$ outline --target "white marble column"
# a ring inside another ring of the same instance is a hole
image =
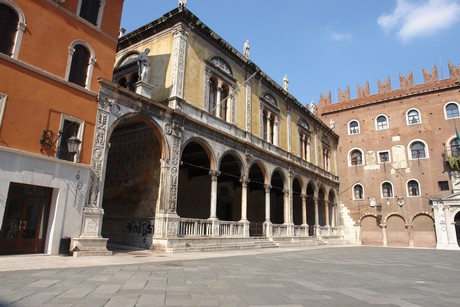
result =
[[[289,191],[288,189],[284,189],[283,191],[284,199],[284,224],[290,224],[289,213],[290,202],[289,201]]]
[[[325,226],[328,227],[330,226],[329,215],[329,202],[330,201],[326,200],[324,205],[325,207]]]
[[[270,222],[271,221],[270,212],[270,191],[272,187],[271,185],[267,184],[264,185],[265,193],[265,220],[266,222]]]
[[[242,193],[241,198],[242,196],[241,203],[241,218],[240,222],[247,222],[247,187],[250,180],[244,175],[240,180],[242,187]]]
[[[307,195],[303,194],[301,195],[302,203],[302,226],[308,226],[307,223],[307,210],[306,206],[307,200]]]
[[[217,205],[217,193],[218,177],[220,174],[220,172],[211,170],[209,173],[211,177],[211,194],[210,213],[210,218],[208,219],[217,219],[216,211]]]

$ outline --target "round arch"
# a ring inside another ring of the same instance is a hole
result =
[[[187,145],[193,142],[199,144],[203,149],[206,153],[210,162],[210,171],[212,170],[216,170],[217,166],[216,157],[211,145],[210,145],[208,141],[202,138],[196,137],[191,137],[184,142],[181,149],[181,156],[183,151]]]
[[[147,247],[151,245],[153,224],[157,210],[156,206],[162,194],[161,181],[162,174],[161,161],[167,158],[166,142],[158,123],[134,113],[128,113],[118,119],[110,126],[107,134],[111,145],[106,154],[105,165],[105,180],[102,203],[104,211],[104,218],[102,226],[102,236],[109,238],[109,243],[142,247]],[[96,131],[96,138],[103,138],[103,135],[99,136]],[[133,229],[144,229],[141,233]]]

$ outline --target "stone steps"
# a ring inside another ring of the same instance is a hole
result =
[[[183,252],[206,251],[215,251],[234,250],[249,249],[272,248],[276,248],[280,246],[271,240],[264,238],[245,238],[243,239],[233,239],[224,240],[206,239],[200,239],[192,240],[194,239],[185,240],[185,244],[172,244],[172,246],[165,248],[162,252],[174,253]]]

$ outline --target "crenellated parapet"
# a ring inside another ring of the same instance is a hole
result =
[[[350,107],[355,107],[366,104],[377,102],[394,98],[407,96],[428,91],[435,89],[439,89],[453,86],[457,86],[460,81],[460,65],[456,66],[450,62],[448,63],[450,78],[439,80],[438,69],[435,64],[431,71],[424,68],[422,70],[424,83],[420,84],[414,84],[414,79],[412,71],[406,76],[400,74],[399,79],[400,89],[392,89],[391,84],[391,80],[389,76],[383,81],[377,80],[378,93],[372,95],[370,92],[369,82],[365,83],[364,87],[357,83],[357,98],[350,98],[350,88],[348,85],[345,90],[338,89],[338,102],[332,102],[330,90],[327,95],[320,94],[320,98],[318,102],[318,106],[319,114]]]

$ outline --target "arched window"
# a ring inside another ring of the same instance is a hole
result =
[[[84,87],[89,90],[90,88],[91,78],[95,62],[94,53],[88,44],[82,41],[75,41],[69,49],[69,62],[68,69],[66,75],[68,81],[78,85]]]
[[[356,200],[362,200],[364,199],[364,195],[363,186],[359,184],[356,184],[353,188],[353,199]]]
[[[354,166],[361,165],[363,164],[363,160],[362,153],[359,149],[355,149],[350,152],[350,164]]]
[[[411,159],[415,160],[416,159],[422,159],[427,158],[427,155],[426,148],[425,144],[420,141],[414,141],[410,146],[411,155]]]
[[[79,16],[96,26],[100,26],[102,18],[102,15],[103,9],[105,5],[106,0],[80,0],[79,5]]]
[[[207,85],[205,89],[205,109],[211,114],[227,122],[232,123],[235,121],[234,98],[233,91],[236,86],[236,81],[232,75],[232,70],[230,65],[220,57],[214,57],[207,61],[206,74]]]
[[[415,180],[409,180],[407,184],[408,196],[420,196],[420,192],[419,183]]]
[[[387,129],[389,128],[388,119],[385,115],[381,115],[376,118],[376,129],[379,130]]]
[[[216,82],[212,77],[209,82],[209,112],[215,116],[216,114],[217,93],[217,87]]]
[[[25,29],[25,16],[17,5],[11,1],[0,0],[0,53],[16,58],[19,53],[19,48],[21,44],[23,33]]]
[[[457,137],[450,142],[451,157],[452,156],[456,157],[460,156],[460,141]]]
[[[420,119],[420,115],[418,110],[413,109],[407,112],[407,124],[409,125],[413,125],[418,124],[421,122]]]
[[[360,133],[359,122],[355,120],[354,120],[349,123],[349,135],[358,134]]]
[[[393,188],[391,183],[389,182],[385,182],[381,184],[382,194],[382,198],[389,198],[393,197]]]
[[[457,103],[451,102],[452,103],[448,103],[445,107],[445,115],[447,119],[454,118],[458,118],[459,116],[459,108]]]

